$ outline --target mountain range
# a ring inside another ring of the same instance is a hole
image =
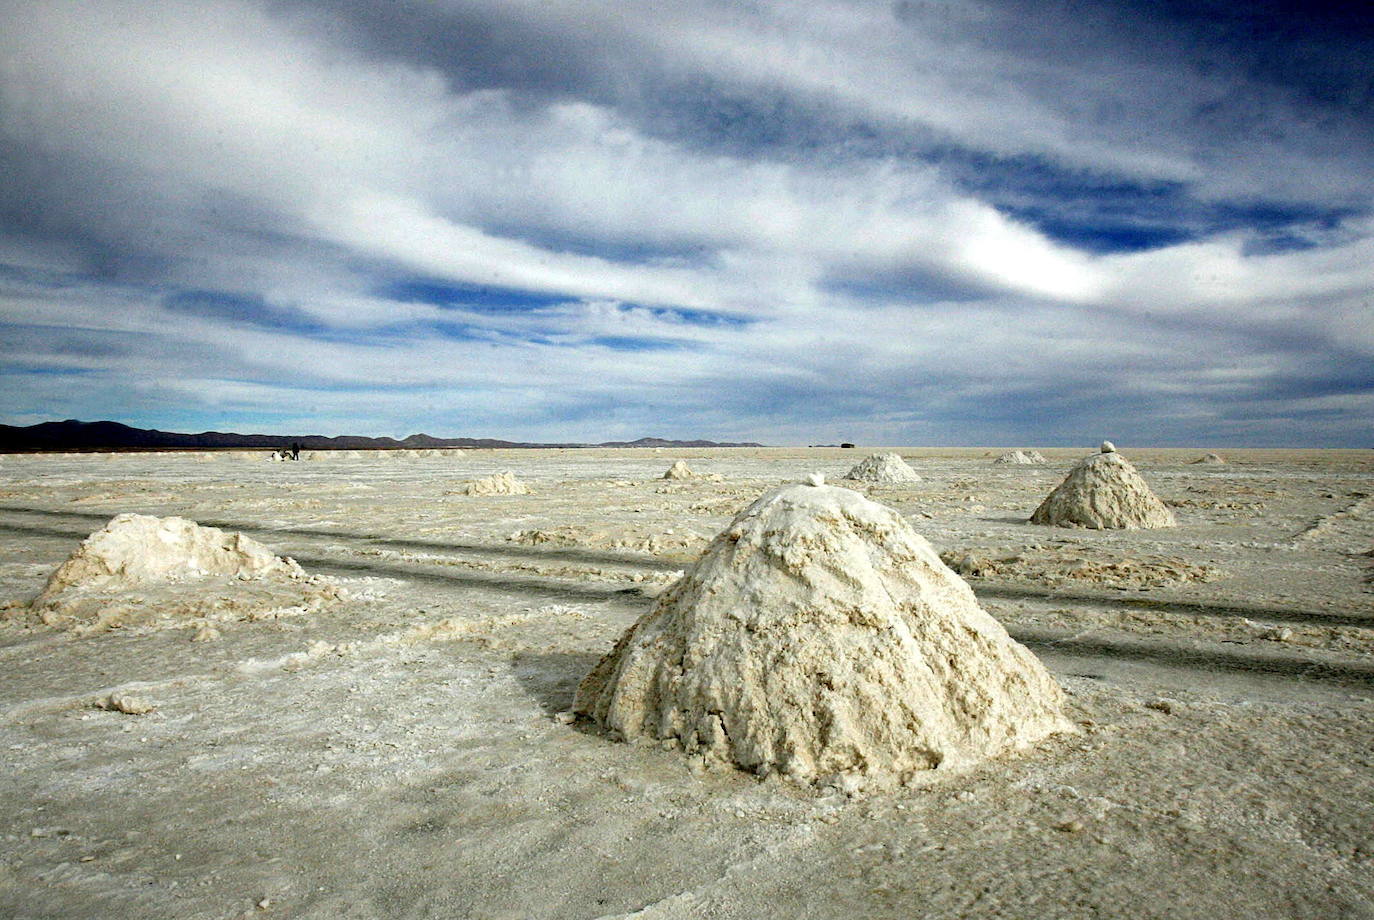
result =
[[[706,440],[672,440],[648,437],[632,441],[617,441],[597,443],[529,443],[487,438],[439,438],[418,432],[400,440],[389,437],[243,434],[213,431],[192,434],[137,428],[111,421],[86,422],[66,419],[24,427],[0,425],[0,452],[167,450],[171,449],[270,449],[287,448],[294,444],[309,450],[352,449],[507,448],[548,448],[593,447],[620,448],[761,447],[757,442],[725,443]]]

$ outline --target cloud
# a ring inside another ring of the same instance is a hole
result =
[[[767,439],[1039,443],[1086,438],[1129,417],[1145,439],[1367,440],[1374,240],[1369,110],[1357,92],[1369,60],[1345,55],[1326,68],[1326,84],[1265,64],[1185,10],[1115,6],[1037,15],[1014,3],[617,4],[615,9],[519,0],[403,6],[345,2],[55,3],[6,5],[0,49],[0,155],[13,167],[0,185],[0,324],[5,328],[3,417],[30,418],[45,404],[61,415],[243,419],[239,427],[300,424],[303,404],[331,431],[445,431],[557,440],[657,433]],[[1335,23],[1295,28],[1294,49],[1330,48]]]
[[[704,146],[735,145],[739,137],[786,147],[790,140],[808,149],[878,143],[909,152],[913,146],[1005,158],[1039,156],[1072,169],[1145,180],[1189,182],[1211,195],[1350,199],[1350,178],[1366,174],[1373,156],[1360,141],[1374,115],[1369,82],[1374,33],[1360,17],[1279,4],[1068,4],[904,2],[725,3],[618,3],[613,9],[566,2],[464,2],[379,10],[370,2],[338,1],[278,4],[376,60],[418,63],[445,75],[455,89],[499,87],[540,103],[577,98],[614,108],[659,133]]]

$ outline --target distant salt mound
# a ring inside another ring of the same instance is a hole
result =
[[[1225,459],[1218,454],[1209,452],[1198,458],[1190,462],[1194,464],[1217,465],[1221,465],[1226,463]]]
[[[887,483],[916,482],[921,481],[921,477],[896,453],[870,455],[854,467],[843,478],[847,480]]]
[[[516,478],[512,472],[506,471],[492,476],[466,482],[457,490],[458,494],[476,496],[499,495],[523,495],[530,494],[530,490],[526,484]]]
[[[1144,529],[1176,526],[1176,520],[1172,512],[1158,499],[1138,472],[1109,442],[1104,442],[1101,451],[1078,462],[1059,486],[1043,501],[1030,518],[1032,524],[1099,529]]]
[[[776,771],[806,783],[846,774],[864,776],[876,785],[888,784],[913,771],[976,761],[1065,729],[1062,691],[1037,659],[980,608],[971,590],[898,513],[847,489],[825,486],[820,476],[768,492],[743,511],[580,683],[574,709],[627,739],[668,739],[687,752],[763,774]]]
[[[1038,451],[1026,451],[1016,450],[1001,455],[994,460],[993,464],[1006,465],[1034,465],[1047,463],[1046,458]]]
[[[329,580],[306,574],[294,560],[277,556],[251,538],[175,517],[163,518],[137,514],[121,514],[84,540],[77,550],[51,575],[46,586],[30,606],[50,625],[82,631],[199,618],[215,619],[258,618],[290,608],[314,610],[342,596]]]
[[[673,463],[671,467],[665,472],[661,478],[668,480],[678,480],[695,478],[698,474],[693,471],[686,461],[679,459]]]

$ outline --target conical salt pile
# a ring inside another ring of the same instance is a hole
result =
[[[1225,459],[1216,453],[1209,452],[1198,458],[1190,462],[1194,464],[1221,465],[1226,463]]]
[[[1026,451],[1016,450],[1001,455],[994,460],[993,464],[1006,465],[1029,465],[1042,464],[1046,462],[1045,457],[1037,451]]]
[[[693,478],[697,475],[684,460],[679,459],[663,474],[662,478],[668,480],[688,479]]]
[[[809,483],[784,486],[766,494],[737,516],[690,569],[582,680],[574,709],[629,739],[671,739],[686,751],[764,774],[778,771],[804,782],[846,773],[897,779],[911,771],[978,760],[1068,728],[1061,714],[1062,691],[1036,658],[980,608],[973,594],[899,514],[848,489],[825,486],[817,475]]]
[[[32,605],[49,625],[87,629],[190,616],[240,616],[291,607],[316,608],[341,596],[331,581],[306,574],[293,559],[279,557],[251,538],[175,517],[161,518],[137,514],[121,514],[84,540],[77,550],[54,572]]]
[[[1108,442],[1104,442],[1100,453],[1088,457],[1077,463],[1060,485],[1043,501],[1030,518],[1032,524],[1099,529],[1143,529],[1176,526],[1175,516],[1155,495],[1135,468]]]
[[[885,483],[914,482],[921,481],[921,477],[896,453],[870,455],[854,467],[843,478],[849,480]]]

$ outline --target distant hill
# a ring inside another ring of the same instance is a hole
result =
[[[612,448],[701,448],[724,447],[761,447],[765,445],[754,442],[715,442],[707,440],[667,440],[659,438],[646,437],[631,442],[604,442],[588,446]]]
[[[141,429],[110,421],[84,422],[75,419],[23,427],[0,425],[0,452],[175,450],[245,449],[249,448],[276,449],[298,444],[305,450],[350,449],[507,448],[624,447],[628,448],[761,447],[756,443],[722,443],[705,440],[678,441],[650,437],[628,442],[580,443],[527,443],[485,438],[439,438],[420,433],[399,440],[387,437],[243,434],[213,431],[191,434]]]

